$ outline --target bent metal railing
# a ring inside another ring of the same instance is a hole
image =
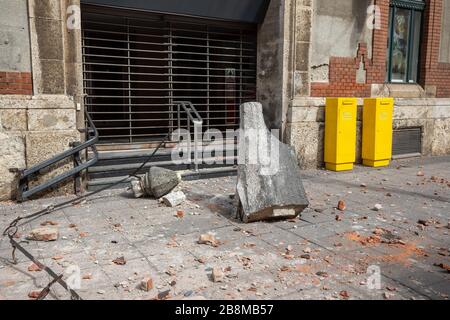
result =
[[[35,194],[46,190],[71,177],[75,177],[75,185],[76,193],[79,193],[81,188],[81,172],[93,165],[98,161],[98,153],[95,145],[98,141],[99,137],[98,132],[90,116],[86,110],[85,112],[87,123],[87,125],[85,130],[88,140],[82,143],[78,142],[71,143],[72,148],[36,165],[26,169],[11,169],[11,171],[16,173],[19,179],[18,183],[16,200],[20,202],[25,201]],[[45,173],[44,171],[51,166],[59,162],[71,158],[72,158],[74,166],[73,168],[62,173],[30,188],[29,184],[32,179]],[[81,152],[89,148],[91,148],[93,152],[93,157],[83,163],[81,159]]]
[[[173,103],[177,105],[178,129],[182,129],[181,122],[181,107],[187,115],[187,129],[190,134],[191,132],[191,122],[194,126],[194,161],[195,171],[198,172],[199,170],[200,159],[202,132],[203,121],[201,117],[196,109],[192,103],[188,101],[177,101]],[[188,153],[190,158],[191,152],[191,142],[188,146],[189,148]]]

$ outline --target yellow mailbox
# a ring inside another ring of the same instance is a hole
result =
[[[339,171],[352,170],[356,154],[356,128],[357,106],[357,98],[327,98],[325,112],[325,153],[324,157],[326,169],[334,171]]]
[[[392,123],[394,99],[392,98],[370,98],[364,100],[363,115],[363,122],[362,153],[363,165],[374,167],[388,166],[392,155],[392,138],[393,134]]]

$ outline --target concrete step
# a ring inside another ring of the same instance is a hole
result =
[[[221,177],[231,176],[235,176],[237,173],[237,166],[229,166],[231,167],[209,168],[199,169],[198,171],[190,170],[185,170],[179,171],[184,181],[188,181]],[[110,185],[122,180],[124,180],[124,182],[115,186],[114,189],[121,189],[129,187],[129,183],[134,178],[129,178],[125,175],[126,176],[116,176],[112,177],[98,178],[91,180],[87,182],[88,191],[95,191],[100,189],[108,185]]]
[[[120,180],[135,172],[153,153],[155,149],[142,149],[138,150],[103,151],[99,152],[99,161],[87,170],[88,180],[88,189],[93,191]],[[202,179],[232,175],[236,171],[233,166],[237,165],[237,146],[229,144],[225,145],[224,156],[207,158],[202,162],[208,162],[213,164],[202,163],[199,167],[199,172],[191,171],[195,168],[193,164],[177,164],[172,161],[172,149],[166,148],[159,149],[158,151],[150,160],[137,174],[144,174],[153,166],[161,167],[181,172],[189,180]],[[115,187],[119,188],[128,187],[129,181]],[[227,151],[233,151],[234,156],[227,157]],[[193,151],[190,158],[194,159]]]
[[[142,166],[142,162],[135,163],[120,164],[108,165],[99,165],[93,166],[88,169],[88,173],[111,172],[131,170],[135,170]],[[209,165],[207,164],[202,164],[199,166],[228,166],[237,164],[237,157],[221,157],[217,158],[210,158],[204,159],[204,162],[209,163],[207,162],[213,163]],[[143,170],[145,171],[149,169],[150,167],[155,166],[161,167],[168,168],[172,167],[178,170],[183,170],[183,167],[194,166],[187,164],[177,164],[170,160],[168,161],[151,161],[144,165]]]
[[[144,150],[116,151],[108,152],[100,152],[98,162],[92,167],[100,167],[114,165],[123,165],[135,163],[139,163],[140,164],[147,160],[152,155],[151,162],[161,162],[161,166],[164,166],[172,160],[172,149],[160,149],[157,153],[152,156],[154,149],[146,149]],[[223,156],[227,157],[231,150],[233,156],[237,156],[237,146],[233,145],[229,145],[223,152]],[[192,150],[191,154],[191,158],[194,159],[194,153]],[[92,157],[91,153],[87,156]]]

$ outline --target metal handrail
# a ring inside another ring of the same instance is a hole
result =
[[[33,195],[39,192],[46,190],[63,181],[73,176],[78,176],[84,170],[95,164],[98,160],[98,152],[95,145],[98,141],[99,137],[98,131],[95,126],[90,116],[86,110],[85,114],[88,124],[86,133],[89,137],[93,132],[93,137],[82,143],[74,143],[72,148],[57,155],[36,165],[26,169],[14,169],[10,170],[17,173],[19,179],[17,191],[17,201],[22,202],[26,200]],[[42,183],[29,189],[29,180],[44,173],[43,170],[57,163],[73,156],[74,164],[74,168],[73,168]],[[80,152],[88,148],[92,149],[94,155],[93,158],[83,163],[81,161]]]
[[[187,127],[190,134],[191,130],[191,121],[194,126],[194,161],[195,171],[198,172],[199,170],[200,143],[202,131],[203,120],[198,112],[192,103],[188,101],[176,101],[173,103],[177,105],[178,129],[181,129],[181,107],[187,115]],[[191,145],[189,142],[189,157],[191,154]]]

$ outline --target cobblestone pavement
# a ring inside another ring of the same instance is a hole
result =
[[[152,199],[135,199],[124,190],[107,192],[86,203],[61,210],[21,227],[20,234],[23,240],[32,229],[47,221],[58,224],[59,240],[52,242],[29,242],[24,245],[44,263],[67,277],[79,267],[81,271],[81,289],[76,291],[85,299],[152,299],[170,289],[168,298],[245,299],[448,299],[450,292],[450,274],[445,268],[450,262],[450,180],[450,157],[395,161],[389,168],[377,169],[357,167],[352,172],[336,173],[317,170],[303,172],[305,187],[312,205],[299,218],[289,221],[243,224],[233,218],[233,201],[230,196],[234,191],[235,178],[231,177],[183,183],[178,187],[187,194],[188,200],[178,208],[168,208]],[[19,252],[17,266],[10,263],[11,251],[7,239],[2,236],[0,244],[0,299],[29,299],[28,294],[46,286],[50,279],[44,271],[28,272],[31,263]],[[0,203],[0,224],[2,228],[18,215],[32,212],[67,197],[37,200],[18,205],[11,203]],[[220,244],[213,246],[198,243],[199,235],[210,232]],[[68,294],[56,284],[47,299],[68,299]],[[153,278],[154,288],[147,293],[139,288],[140,282],[146,277]],[[222,268],[224,277],[222,282],[214,282],[211,276],[213,267]],[[344,200],[346,208],[343,212],[336,209],[339,200]],[[112,261],[123,256],[127,264],[119,265]],[[383,206],[379,211],[373,210],[376,204]]]

